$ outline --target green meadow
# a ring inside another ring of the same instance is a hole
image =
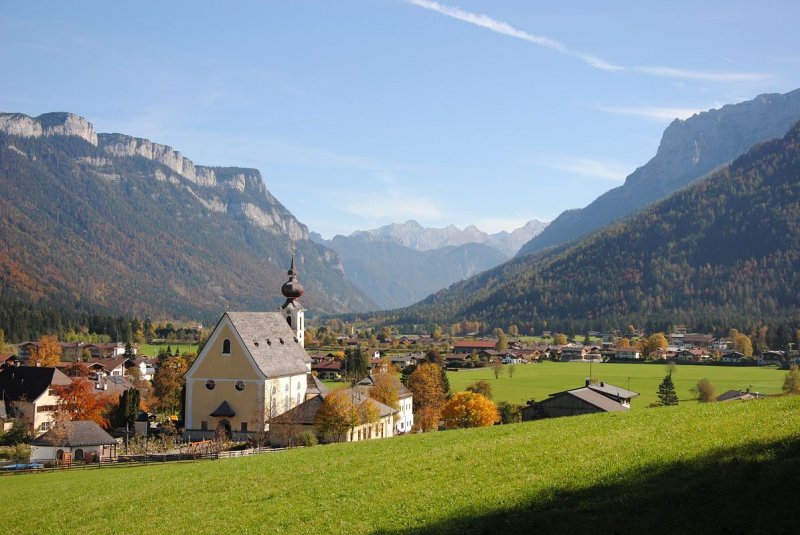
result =
[[[4,533],[254,533],[361,534],[586,533],[789,533],[795,530],[796,493],[800,478],[800,397],[779,397],[749,402],[691,404],[618,413],[601,414],[474,429],[410,435],[375,441],[311,447],[242,458],[123,468],[88,469],[0,477],[4,498],[3,529]]]
[[[499,378],[495,379],[493,368],[485,368],[447,372],[452,392],[463,391],[469,385],[481,379],[488,381],[492,386],[494,402],[503,401],[523,403],[531,399],[539,401],[547,398],[550,394],[584,385],[586,378],[590,376],[590,363],[585,363],[545,361],[537,364],[515,365],[513,376],[509,376],[509,366],[505,366]],[[732,389],[748,389],[766,394],[780,393],[786,372],[772,367],[746,367],[683,365],[678,364],[672,378],[680,401],[692,401],[697,397],[691,391],[701,378],[708,378],[715,387],[717,395]],[[598,380],[641,393],[633,400],[632,408],[643,408],[655,401],[658,386],[668,372],[667,365],[648,364],[591,363],[591,376]]]
[[[161,344],[139,344],[137,355],[145,355],[152,358],[156,357],[161,350],[171,349],[173,354],[175,353],[176,347],[179,353],[190,352],[196,352],[198,348],[198,344],[180,343],[165,343]]]

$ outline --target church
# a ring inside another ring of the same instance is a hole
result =
[[[244,439],[253,432],[263,431],[271,419],[304,402],[308,393],[316,394],[316,380],[311,375],[311,361],[304,349],[304,309],[299,300],[304,290],[297,278],[292,254],[289,279],[280,289],[286,299],[279,312],[226,312],[217,323],[207,342],[185,376],[186,385],[185,412],[185,436],[192,439],[212,438],[219,430],[236,439]]]

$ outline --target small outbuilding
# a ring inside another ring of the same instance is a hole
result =
[[[56,461],[61,462],[73,461],[80,462],[92,462],[114,460],[117,456],[117,440],[112,437],[94,421],[69,421],[62,424],[56,424],[50,430],[31,442],[31,461],[38,462]]]

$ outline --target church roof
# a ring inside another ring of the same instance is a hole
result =
[[[243,341],[246,347],[260,369],[267,377],[271,377],[300,374],[308,372],[308,365],[311,361],[303,347],[295,337],[294,332],[279,312],[227,312],[226,314]]]

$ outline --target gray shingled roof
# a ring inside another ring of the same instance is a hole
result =
[[[263,373],[268,377],[284,376],[304,373],[308,372],[308,365],[311,361],[305,350],[296,339],[294,332],[280,313],[276,312],[226,312],[227,315],[244,342],[246,347]]]
[[[317,394],[324,398],[331,390],[316,376],[312,374],[307,374],[307,395],[313,394]]]
[[[63,436],[57,429],[52,429],[32,441],[30,445],[43,446],[68,446],[72,447],[102,445],[112,445],[118,442],[107,433],[94,421],[69,421],[64,423],[64,432]]]
[[[317,395],[312,398],[281,414],[274,418],[270,423],[280,424],[313,425],[317,414],[322,406],[324,400],[322,396]]]
[[[568,395],[571,395],[607,412],[624,411],[629,409],[620,403],[610,399],[604,395],[587,388],[581,388],[564,392]]]
[[[312,398],[281,414],[272,420],[272,423],[285,424],[304,424],[313,425],[318,411],[320,410],[324,401],[322,396],[317,395]],[[353,401],[357,404],[364,402],[370,403],[377,408],[381,417],[389,416],[398,412],[398,411],[388,406],[373,399],[369,398],[367,394],[356,389],[348,389],[344,392],[349,392],[353,397]]]
[[[398,398],[405,398],[412,395],[412,393],[396,376],[390,375],[398,390]],[[361,380],[358,385],[370,387],[374,386],[374,379],[372,375],[368,375],[368,376]]]
[[[631,399],[639,396],[639,393],[632,391],[607,383],[601,383],[599,384],[591,384],[588,388],[599,393],[604,394],[607,396],[615,396],[624,399]]]

